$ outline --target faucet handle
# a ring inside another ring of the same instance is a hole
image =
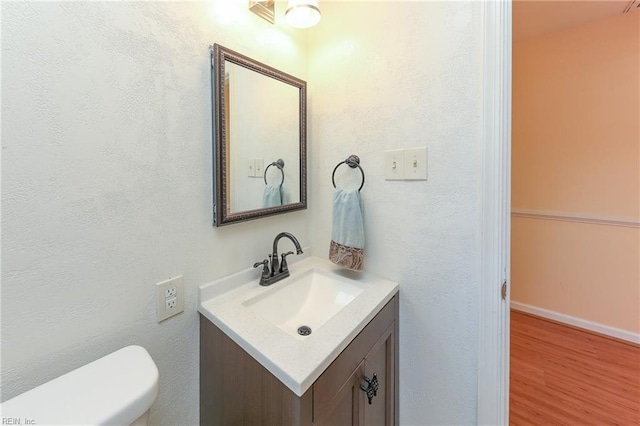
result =
[[[294,254],[294,252],[293,251],[289,251],[289,252],[281,254],[281,261],[280,268],[279,272],[281,273],[288,270],[288,266],[286,261],[286,257],[289,255]]]
[[[268,265],[269,260],[265,259],[262,261],[254,263],[253,268],[256,268],[262,265]]]
[[[266,278],[267,280],[270,276],[269,266],[269,262],[266,258],[264,260],[260,262],[256,262],[253,266],[255,268],[260,267],[262,264],[263,268],[261,276],[261,284]]]

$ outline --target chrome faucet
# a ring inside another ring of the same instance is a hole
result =
[[[267,286],[276,282],[289,276],[288,266],[286,261],[286,257],[294,253],[290,251],[281,255],[281,262],[278,261],[278,253],[277,249],[279,240],[284,237],[286,237],[292,241],[296,249],[296,254],[302,254],[303,252],[299,242],[292,234],[285,232],[281,232],[274,239],[272,252],[269,256],[269,260],[265,259],[263,261],[255,263],[252,267],[256,268],[262,265],[263,269],[260,281],[260,285]]]

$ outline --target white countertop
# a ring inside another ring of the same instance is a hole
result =
[[[324,259],[311,257],[289,264],[291,276],[270,286],[259,286],[260,269],[249,268],[243,271],[201,286],[199,312],[212,322],[297,395],[302,396],[323,372],[398,291],[398,284],[366,272],[356,272],[345,270]],[[243,305],[246,301],[288,283],[311,268],[321,268],[358,283],[365,289],[362,293],[308,337],[293,337],[277,326],[265,320]]]

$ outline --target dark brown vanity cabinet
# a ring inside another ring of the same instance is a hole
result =
[[[357,425],[398,425],[398,419],[398,294],[396,294],[343,351],[304,394],[300,397],[296,395],[206,318],[201,315],[200,370],[200,419],[201,425]],[[366,391],[362,389],[377,385],[377,390],[369,403]]]

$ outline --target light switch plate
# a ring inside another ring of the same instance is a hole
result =
[[[427,180],[427,152],[426,147],[418,147],[416,148],[404,149],[404,179],[409,180]]]
[[[385,159],[384,163],[385,171],[385,180],[401,180],[405,179],[404,174],[404,167],[405,163],[404,158],[404,150],[389,150],[385,152]]]
[[[255,158],[255,177],[263,177],[264,169],[264,159],[262,158]]]
[[[247,176],[249,177],[253,177],[255,176],[256,160],[255,158],[250,158],[248,159],[247,170]]]
[[[156,284],[157,316],[157,322],[160,322],[179,313],[184,311],[184,291],[183,276],[178,276]]]

